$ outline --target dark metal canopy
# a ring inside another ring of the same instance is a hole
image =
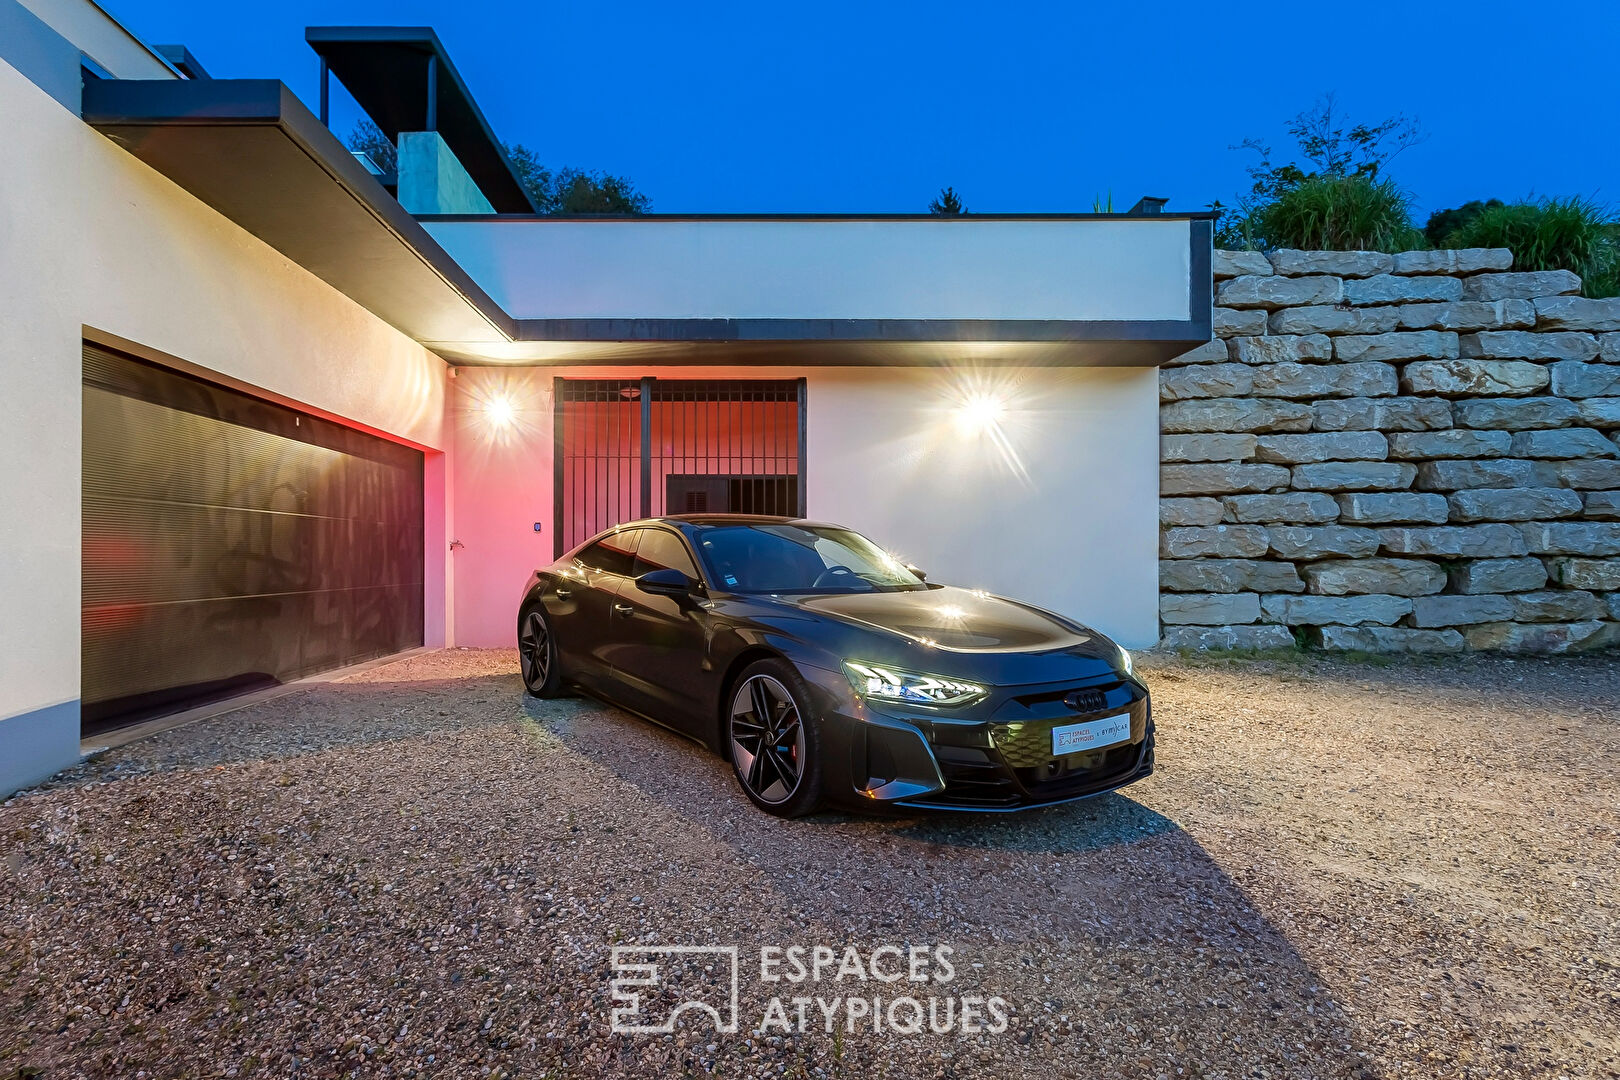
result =
[[[433,30],[427,27],[308,27],[305,38],[326,66],[391,141],[397,142],[401,132],[437,130],[497,213],[532,213],[537,212],[488,123]]]

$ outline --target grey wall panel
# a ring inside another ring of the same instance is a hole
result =
[[[260,685],[284,681],[421,645],[423,614],[423,458],[418,451],[86,344],[84,399],[82,715],[87,729],[174,710]]]

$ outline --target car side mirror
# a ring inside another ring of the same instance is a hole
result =
[[[684,596],[691,593],[693,586],[691,580],[681,571],[669,568],[650,571],[635,579],[636,586],[644,592],[655,595],[676,596]]]
[[[907,564],[905,568],[907,570],[920,580],[926,581],[926,571],[916,566]]]

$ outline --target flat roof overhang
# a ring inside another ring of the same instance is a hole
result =
[[[418,341],[457,341],[469,348],[511,341],[516,324],[286,87],[277,80],[86,80],[81,111],[85,122],[240,226]]]
[[[397,144],[401,132],[436,130],[498,213],[534,213],[537,209],[519,181],[503,149],[433,29],[428,27],[306,27],[306,41],[390,141]],[[436,74],[430,78],[429,65],[437,66]]]
[[[630,217],[423,216],[423,225],[516,321],[513,343],[490,350],[467,350],[450,341],[429,343],[442,354],[465,362],[610,363],[641,359],[677,364],[924,364],[973,358],[1032,363],[1141,366],[1161,363],[1210,340],[1212,214],[1151,215],[975,215],[953,219],[929,215],[650,215]]]

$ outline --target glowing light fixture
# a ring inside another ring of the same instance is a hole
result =
[[[967,433],[978,433],[998,429],[1005,415],[1007,407],[1006,402],[999,394],[981,391],[970,394],[957,407],[957,423]]]
[[[486,419],[493,427],[504,429],[513,425],[516,420],[516,408],[510,397],[503,393],[496,393],[488,398],[482,406]]]

